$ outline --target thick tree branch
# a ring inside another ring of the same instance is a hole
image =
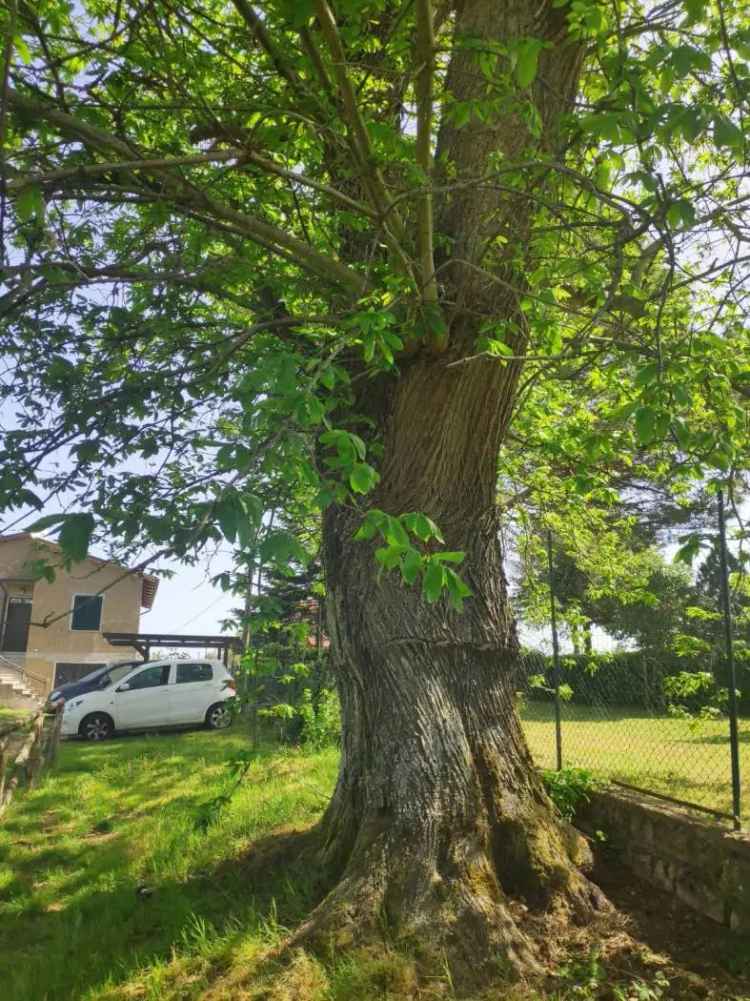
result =
[[[276,71],[300,97],[310,98],[305,85],[293,69],[287,62],[271,38],[262,19],[247,0],[232,0],[235,7],[243,19],[251,29],[258,42],[269,57]]]
[[[78,165],[71,168],[63,168],[43,174],[17,174],[5,184],[6,191],[17,192],[35,185],[53,185],[66,179],[92,177],[122,170],[158,171],[175,167],[198,165],[215,162],[224,162],[242,159],[243,153],[237,150],[229,150],[171,158],[135,159]]]
[[[317,181],[300,172],[288,170],[275,162],[250,150],[232,149],[180,157],[130,160],[80,165],[72,168],[64,168],[44,174],[17,175],[6,183],[5,188],[9,191],[19,191],[34,185],[51,185],[62,180],[95,176],[123,170],[157,171],[185,166],[194,166],[216,162],[226,162],[237,161],[238,165],[251,163],[266,172],[320,192],[350,209],[375,219],[376,215],[372,209],[332,187]]]
[[[366,280],[356,271],[334,258],[322,253],[304,241],[271,224],[211,198],[202,191],[188,184],[178,175],[173,175],[168,167],[156,168],[164,182],[166,196],[175,204],[192,209],[198,209],[212,218],[229,222],[238,232],[270,249],[281,249],[300,266],[326,280],[360,294],[366,290]],[[101,150],[115,150],[130,161],[137,150],[122,140],[51,106],[45,102],[24,96],[10,88],[8,103],[17,110],[52,123],[64,133],[75,136],[89,145]],[[147,159],[143,157],[137,162],[142,163]]]
[[[413,276],[412,264],[403,247],[404,227],[398,211],[393,207],[372,147],[365,123],[359,109],[355,92],[348,74],[346,57],[334,15],[326,0],[315,0],[315,8],[319,24],[332,59],[334,72],[341,98],[345,119],[349,129],[354,153],[363,172],[363,179],[373,206],[381,221],[386,239],[402,271]]]

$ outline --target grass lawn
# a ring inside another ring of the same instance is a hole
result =
[[[690,721],[669,717],[653,717],[634,709],[607,707],[606,718],[598,708],[562,704],[562,737],[563,765],[584,767],[607,779],[615,779],[724,812],[731,813],[731,778],[727,720],[699,722],[691,728]],[[553,708],[551,703],[528,702],[521,711],[524,728],[536,763],[545,768],[555,768],[555,740]],[[743,780],[743,815],[750,818],[750,719],[740,720],[740,773]]]
[[[335,777],[339,753],[333,749],[314,756],[279,752],[261,754],[232,802],[206,831],[201,806],[227,788],[226,758],[249,747],[246,735],[236,729],[225,732],[198,732],[119,739],[99,744],[63,743],[56,771],[12,805],[0,829],[0,995],[4,1001],[55,1001],[59,999],[182,998],[193,994],[163,992],[159,981],[172,956],[190,956],[188,981],[204,963],[204,954],[213,957],[240,937],[248,950],[267,945],[279,919],[294,923],[308,911],[309,895],[303,874],[281,872],[258,893],[233,871],[233,864],[264,834],[290,824],[306,825],[320,814]],[[114,985],[143,980],[142,991],[121,993]],[[171,968],[170,977],[179,985],[181,977]]]
[[[312,754],[262,747],[231,802],[207,824],[205,804],[228,789],[227,759],[248,749],[247,735],[237,725],[233,730],[122,738],[100,744],[63,743],[56,769],[14,802],[0,827],[0,998],[4,1001],[262,1001],[448,1001],[456,996],[447,966],[416,986],[415,961],[385,944],[375,953],[350,950],[321,960],[301,951],[281,967],[271,951],[308,912],[319,891],[314,868],[300,851],[306,829],[318,818],[333,784],[338,762],[337,749]],[[595,999],[749,999],[733,990],[716,994],[664,993],[664,961],[658,957],[647,966],[653,993],[610,993],[612,983],[640,984],[619,964],[612,975],[594,959],[565,967],[558,986],[543,994],[499,982],[481,1001],[591,1001]]]

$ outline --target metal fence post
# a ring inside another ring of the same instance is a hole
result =
[[[560,669],[559,646],[556,616],[556,606],[553,582],[552,537],[551,530],[547,531],[547,552],[548,558],[551,623],[553,650],[553,673],[556,747],[556,767],[558,771],[562,769],[562,739],[560,693]]]
[[[729,676],[729,713],[731,768],[734,830],[739,830],[741,826],[741,798],[738,723],[738,711],[736,689],[736,672],[733,647],[732,622],[730,601],[728,560],[727,555],[725,512],[723,490],[718,491],[718,514],[720,541],[721,589],[724,619],[725,647]]]

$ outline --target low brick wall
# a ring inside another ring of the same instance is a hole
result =
[[[611,787],[591,794],[589,802],[579,808],[575,824],[587,834],[595,837],[598,831],[604,832],[606,849],[615,851],[624,864],[642,879],[671,893],[688,906],[706,916],[739,932],[750,932],[750,834],[733,832],[717,823],[697,817],[670,805],[625,789]]]

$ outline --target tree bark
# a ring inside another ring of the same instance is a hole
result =
[[[444,114],[437,139],[436,172],[444,192],[435,202],[437,266],[449,336],[438,346],[425,345],[401,361],[398,377],[361,381],[355,411],[370,418],[383,447],[380,484],[371,504],[393,515],[423,511],[441,527],[447,549],[465,552],[462,574],[473,593],[460,615],[444,599],[430,606],[395,574],[377,573],[372,544],[353,541],[362,514],[344,506],[326,510],[323,541],[331,654],[343,708],[343,744],[339,780],[322,825],[323,849],[334,887],[300,931],[299,938],[331,934],[338,943],[388,927],[451,960],[453,968],[475,976],[500,956],[514,967],[527,970],[535,965],[535,947],[520,918],[528,912],[585,917],[603,899],[577,868],[588,852],[582,839],[556,817],[531,760],[514,707],[519,646],[503,573],[495,499],[498,454],[513,411],[520,362],[475,359],[477,337],[485,319],[499,326],[517,357],[523,354],[528,334],[521,302],[530,260],[529,234],[533,211],[532,184],[505,191],[481,181],[498,157],[513,163],[559,151],[561,118],[572,102],[583,55],[582,45],[567,35],[567,11],[549,2],[467,0],[455,6],[455,42],[445,86],[455,102],[483,101],[495,93],[477,66],[476,43],[493,52],[541,39],[538,73],[525,94],[508,94],[507,111],[491,124],[475,116],[461,126]],[[535,134],[524,117],[531,100],[539,116]],[[406,329],[403,343],[418,343]]]
[[[371,544],[352,540],[361,516],[347,508],[329,509],[324,522],[324,555],[328,588],[327,607],[332,659],[341,698],[344,733],[339,781],[323,822],[324,854],[336,884],[301,934],[328,930],[336,936],[376,929],[384,920],[401,935],[416,934],[437,951],[448,951],[454,963],[476,973],[499,952],[516,967],[534,966],[534,949],[514,917],[518,904],[542,911],[557,903],[586,914],[597,895],[576,868],[587,852],[581,839],[554,815],[529,754],[514,707],[518,644],[502,566],[495,501],[496,461],[516,377],[513,367],[484,361],[450,367],[447,359],[414,361],[380,400],[385,447],[381,485],[373,503],[394,515],[418,509],[440,524],[447,548],[466,552],[462,572],[474,595],[459,614],[442,601],[428,606],[416,586],[407,589],[395,574],[378,575]]]

